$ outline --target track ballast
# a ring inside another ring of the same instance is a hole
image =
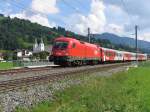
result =
[[[61,67],[51,69],[45,68],[42,70],[46,70],[48,69],[49,71],[50,72],[42,75],[28,77],[13,79],[14,80],[0,81],[0,91],[1,93],[5,92],[12,91],[23,88],[23,87],[27,87],[32,86],[43,83],[51,82],[59,80],[63,78],[73,76],[77,76],[77,73],[84,72],[86,76],[86,72],[100,71],[104,71],[110,69],[122,66],[126,66],[132,64],[130,63],[116,63],[114,64],[97,65],[93,66],[84,66],[78,67],[60,68]],[[39,71],[42,69],[40,68],[38,71]]]

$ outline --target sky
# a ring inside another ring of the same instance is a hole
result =
[[[60,26],[64,27],[68,30],[84,35],[86,35],[88,27],[91,29],[91,33],[99,33],[107,32],[116,34],[120,36],[125,36],[133,38],[135,37],[134,33],[134,29],[135,25],[138,25],[138,38],[141,40],[150,41],[150,8],[149,3],[150,5],[150,0],[0,0],[0,13],[4,14],[5,16],[9,16],[12,18],[17,17],[23,19],[27,19],[31,21],[31,22],[35,22],[40,24],[44,26],[52,27],[56,27]]]

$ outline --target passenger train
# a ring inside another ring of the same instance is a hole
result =
[[[71,66],[86,65],[88,64],[93,65],[108,62],[118,62],[135,61],[136,59],[136,57],[137,55],[137,60],[142,61],[147,60],[147,54],[142,54],[138,53],[138,54],[131,52],[122,51],[111,49],[105,48],[98,45],[93,44],[81,41],[78,40],[73,38],[68,37],[64,37],[62,36],[60,37],[59,37],[54,40],[54,44],[52,50],[50,58],[51,59],[54,61],[54,64],[64,66]]]

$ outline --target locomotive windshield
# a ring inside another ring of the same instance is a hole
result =
[[[68,46],[68,42],[58,41],[57,40],[54,44],[54,48],[59,49],[66,49]]]

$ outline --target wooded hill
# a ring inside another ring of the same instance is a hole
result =
[[[88,41],[88,38],[85,36],[79,35],[75,33],[70,31],[66,31],[65,28],[60,27],[56,28],[57,27],[51,28],[43,26],[42,26],[36,23],[32,23],[28,20],[25,20],[16,18],[4,17],[1,13],[0,16],[0,50],[7,50],[26,49],[32,49],[33,44],[36,37],[40,42],[40,38],[43,38],[45,44],[46,43],[48,45],[52,44],[54,38],[55,38],[61,35],[73,37],[83,41]],[[134,51],[134,48],[128,47],[130,46],[118,45],[112,44],[109,40],[103,39],[97,39],[93,37],[92,39],[91,37],[91,42],[94,43],[99,44],[100,46],[117,49],[121,50]]]
[[[73,36],[77,38],[83,38],[84,41],[85,39],[85,37],[80,35],[74,34],[73,32],[67,31],[63,28],[60,27],[56,28],[50,28],[43,26],[40,25],[36,23],[32,23],[28,20],[25,20],[16,18],[4,17],[1,13],[0,18],[0,49],[6,50],[10,50],[26,48],[31,48],[35,40],[35,38],[38,38],[39,41],[41,37],[42,39],[43,37],[44,43],[49,44],[51,44],[53,39],[56,37],[61,36],[59,35],[64,35],[68,34],[69,36]]]

